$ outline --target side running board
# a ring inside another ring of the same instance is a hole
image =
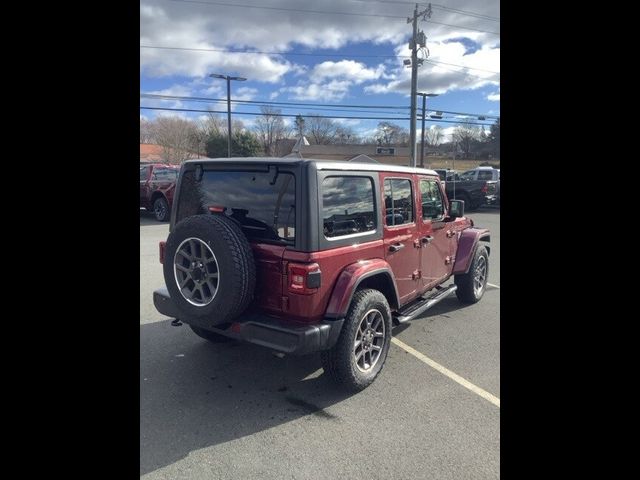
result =
[[[440,287],[436,287],[436,291],[430,295],[421,297],[419,300],[412,303],[394,315],[394,320],[399,323],[403,323],[411,320],[418,316],[457,290],[457,285],[453,284],[446,288]]]

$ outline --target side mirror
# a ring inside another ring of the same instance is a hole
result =
[[[453,219],[464,216],[464,201],[462,200],[451,200],[450,203],[449,216],[452,220]]]

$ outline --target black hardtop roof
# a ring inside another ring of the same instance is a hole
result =
[[[292,157],[233,157],[231,158],[210,158],[192,159],[184,162],[188,164],[238,164],[236,163],[250,164],[291,165],[314,164],[316,169],[321,170],[369,171],[376,171],[406,173],[418,173],[437,176],[437,172],[431,169],[417,168],[379,163],[350,162],[346,161],[337,161],[314,159],[304,159]]]

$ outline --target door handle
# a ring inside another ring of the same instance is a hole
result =
[[[400,250],[405,247],[405,245],[401,243],[397,243],[390,246],[389,249],[392,252],[396,252]]]
[[[433,237],[431,236],[426,236],[421,238],[421,243],[424,244],[428,244],[432,242],[433,241]]]

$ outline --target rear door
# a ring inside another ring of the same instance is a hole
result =
[[[383,215],[384,226],[383,231],[385,258],[391,267],[396,281],[401,304],[405,304],[417,296],[422,291],[422,282],[420,278],[420,245],[418,239],[418,229],[416,221],[415,194],[415,187],[412,174],[382,173],[380,179],[383,186],[383,204],[385,208]]]
[[[432,288],[448,277],[452,271],[451,242],[455,232],[450,228],[452,224],[444,222],[445,214],[445,204],[444,197],[439,181],[430,177],[418,176],[421,205],[421,214],[418,221],[420,232],[420,243],[422,247],[421,258],[422,284],[424,291]]]

